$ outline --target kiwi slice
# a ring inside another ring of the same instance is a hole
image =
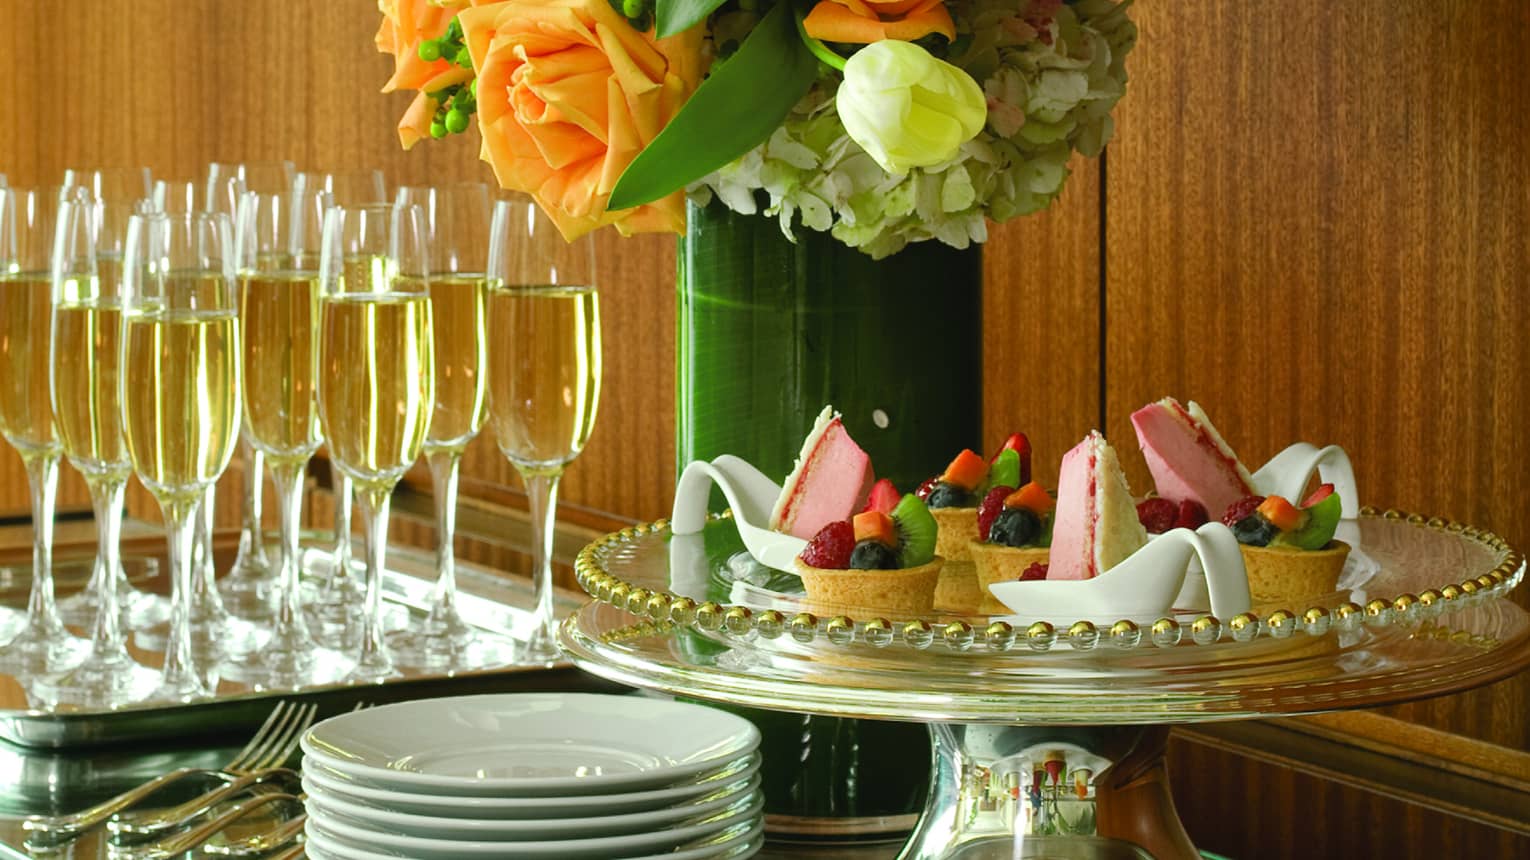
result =
[[[990,468],[984,490],[998,486],[1016,487],[1020,486],[1020,478],[1021,466],[1019,454],[1015,449],[1004,449]]]
[[[905,494],[891,512],[899,537],[898,560],[900,568],[916,567],[930,562],[934,558],[937,530],[937,523],[923,502],[914,494]]]
[[[1280,536],[1280,542],[1295,546],[1304,550],[1321,550],[1333,539],[1342,514],[1342,503],[1337,493],[1331,493],[1316,504],[1306,509],[1307,518],[1304,524],[1291,532]]]

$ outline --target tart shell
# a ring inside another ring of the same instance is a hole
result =
[[[938,527],[935,551],[937,555],[953,561],[967,561],[971,559],[968,548],[968,543],[978,537],[977,507],[948,507],[946,508],[931,508],[930,512]]]
[[[1008,615],[1014,611],[995,598],[989,588],[996,583],[1019,580],[1023,572],[1034,563],[1048,563],[1050,552],[1049,547],[1012,547],[973,539],[969,543],[968,550],[976,567],[978,583],[982,596],[978,609],[980,614],[991,615]]]
[[[935,592],[945,560],[937,555],[931,562],[917,567],[887,570],[827,569],[812,567],[797,561],[797,568],[809,600],[816,605],[813,610],[825,614],[824,610],[867,609],[886,614],[913,615],[933,613]]]
[[[1282,608],[1298,610],[1308,601],[1338,591],[1338,580],[1350,551],[1350,545],[1334,539],[1322,549],[1310,551],[1292,547],[1261,547],[1245,545],[1240,546],[1247,573],[1252,601],[1257,604],[1279,604]]]

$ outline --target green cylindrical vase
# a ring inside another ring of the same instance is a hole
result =
[[[816,415],[828,403],[840,411],[849,434],[869,453],[877,476],[889,478],[905,493],[939,470],[963,447],[979,447],[981,422],[981,247],[958,250],[933,242],[918,243],[880,262],[815,231],[800,228],[793,243],[773,218],[737,215],[715,201],[707,207],[692,206],[678,253],[676,435],[677,466],[726,453],[739,455],[779,480],[787,474]],[[912,829],[928,779],[928,734],[923,726],[739,709],[762,729],[768,821],[773,830],[827,836],[870,836]]]

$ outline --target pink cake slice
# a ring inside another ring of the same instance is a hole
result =
[[[1080,580],[1092,578],[1110,569],[1147,543],[1147,535],[1137,516],[1132,496],[1114,450],[1096,430],[1091,433],[1064,456],[1060,470],[1047,580]]]
[[[1176,503],[1190,499],[1201,504],[1213,520],[1219,519],[1229,506],[1254,492],[1252,478],[1196,402],[1191,401],[1187,408],[1171,397],[1138,409],[1131,417],[1143,454],[1154,480],[1158,495]]]
[[[874,479],[870,458],[851,438],[831,406],[825,406],[805,441],[793,470],[786,480],[771,517],[771,528],[809,541],[828,523],[847,520],[864,506]]]

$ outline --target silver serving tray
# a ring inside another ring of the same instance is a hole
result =
[[[407,671],[404,677],[368,684],[334,684],[291,690],[256,690],[223,678],[214,697],[186,704],[92,710],[44,711],[20,704],[27,701],[25,680],[0,672],[0,739],[28,748],[73,748],[177,737],[246,732],[260,726],[277,700],[312,700],[320,704],[321,713],[334,713],[362,703],[376,704],[407,699],[486,692],[585,689],[609,690],[614,686],[581,672],[565,661],[550,663],[515,664],[483,670]],[[459,609],[466,620],[484,630],[524,640],[532,625],[530,581],[458,560]],[[418,619],[427,610],[435,576],[434,557],[411,548],[389,547],[382,598]],[[579,607],[582,595],[561,590],[555,594],[555,608],[561,616]],[[304,569],[325,565],[332,557],[325,551],[309,545],[304,550]],[[150,650],[137,655],[146,665],[157,666],[161,655]],[[151,580],[134,584],[146,590],[163,592],[162,583]],[[327,536],[314,533],[313,544]]]

